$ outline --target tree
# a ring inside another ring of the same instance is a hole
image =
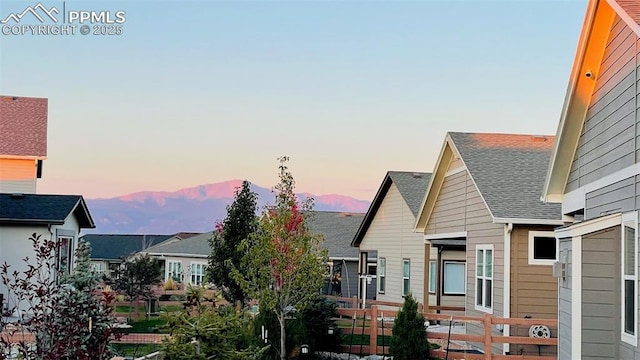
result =
[[[288,157],[280,158],[279,175],[280,181],[275,187],[276,198],[275,205],[266,207],[258,222],[258,229],[241,243],[240,249],[244,254],[240,269],[235,268],[231,274],[251,298],[258,300],[261,311],[273,311],[278,321],[280,329],[280,358],[284,360],[287,356],[285,320],[296,312],[304,311],[308,304],[319,292],[322,286],[327,251],[322,250],[322,236],[311,233],[305,222],[305,218],[314,205],[311,197],[300,204],[294,192],[295,182],[287,166]]]
[[[171,329],[171,338],[163,342],[162,351],[164,360],[179,360],[218,359],[241,360],[260,359],[262,355],[268,348],[256,342],[251,332],[251,317],[247,313],[230,306],[216,308],[204,305],[196,305],[197,310],[189,309],[163,315],[167,319],[167,324]]]
[[[390,345],[390,354],[397,360],[425,360],[429,359],[429,345],[426,336],[425,320],[423,314],[418,313],[418,303],[411,295],[407,295],[402,308],[398,313],[395,320],[393,328],[393,333]]]
[[[240,285],[235,281],[231,275],[233,264],[240,264],[243,255],[238,249],[239,244],[257,229],[257,194],[251,190],[249,181],[244,180],[240,188],[236,189],[233,202],[227,208],[227,215],[223,222],[216,224],[216,230],[209,242],[211,249],[206,275],[208,280],[218,286],[226,300],[232,303],[239,301],[243,303],[247,300],[247,295]]]
[[[161,279],[161,275],[160,266],[157,259],[146,254],[124,262],[119,268],[114,271],[114,275],[113,286],[114,290],[125,293],[129,297],[130,305],[129,317],[131,317],[131,310],[133,307],[133,302],[139,298],[148,298],[153,294],[152,289],[152,285],[160,283]]]
[[[56,267],[56,256],[61,244],[51,240],[42,239],[40,235],[33,234],[31,238],[34,250],[34,260],[25,258],[26,270],[22,271],[13,270],[5,261],[1,268],[2,282],[7,288],[13,308],[9,310],[18,315],[19,320],[9,333],[15,339],[24,337],[13,347],[19,357],[40,360],[94,359],[101,360],[111,358],[112,354],[108,344],[118,337],[113,328],[114,316],[111,304],[115,298],[109,293],[97,292],[98,276],[90,271],[90,246],[84,242],[80,243],[76,251],[76,265],[71,274],[58,274]],[[0,339],[1,357],[7,357],[12,348],[12,340],[4,335]],[[3,329],[8,329],[7,318],[3,316],[0,324]],[[27,334],[33,334],[35,346],[30,345]]]

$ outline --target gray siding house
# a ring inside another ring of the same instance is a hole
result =
[[[350,246],[350,244],[365,214],[359,213],[336,212],[330,211],[310,211],[307,216],[308,226],[312,232],[323,234],[325,240],[324,245],[328,252],[329,262],[328,271],[323,292],[331,295],[332,289],[330,279],[339,272],[341,277],[341,281],[339,285],[339,293],[344,297],[353,297],[359,295],[358,250]],[[373,282],[373,286],[368,290],[368,294],[372,297],[375,293],[375,282]],[[372,271],[375,271],[375,257],[369,265],[373,266]]]
[[[373,299],[384,301],[402,303],[405,294],[411,293],[419,302],[423,303],[425,289],[424,282],[424,270],[425,262],[423,237],[413,231],[413,226],[431,174],[418,172],[388,171],[369,208],[353,238],[351,245],[359,249],[361,264],[377,259],[375,270],[367,273],[376,277],[377,283],[366,284],[368,300],[373,289],[375,295]],[[360,279],[362,287],[366,281],[364,277]],[[362,290],[358,296],[362,299]]]
[[[559,280],[559,359],[640,359],[638,344],[638,317],[639,305],[638,282],[638,211],[640,207],[640,133],[639,127],[640,73],[640,8],[637,1],[625,0],[590,0],[581,34],[557,133],[557,141],[554,148],[543,193],[544,201],[562,203],[562,212],[567,225],[554,231],[560,242],[560,254],[556,269]]]
[[[436,269],[442,299],[465,308],[466,315],[478,317],[488,313],[496,317],[515,318],[525,317],[551,319],[557,318],[557,281],[552,274],[553,263],[557,260],[557,245],[553,229],[562,224],[559,205],[543,203],[538,195],[542,190],[554,140],[554,136],[478,133],[448,133],[445,140],[416,222],[416,231],[422,234],[426,248],[437,249],[447,244],[464,243],[462,259],[466,259],[466,273],[462,280],[455,278],[456,273],[447,273],[446,264],[439,263]],[[493,352],[530,355],[554,355],[557,348],[505,344],[495,346]],[[502,336],[528,336],[528,327],[505,327]],[[476,335],[485,334],[482,325],[469,323],[466,332]],[[461,285],[464,291],[447,291],[447,286],[453,289]],[[552,335],[556,336],[556,329],[551,329]]]

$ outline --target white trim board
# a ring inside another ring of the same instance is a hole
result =
[[[586,221],[567,227],[561,228],[555,230],[556,238],[560,239],[565,238],[573,238],[579,236],[581,236],[611,227],[617,226],[621,224],[621,214],[617,213]]]
[[[513,224],[504,224],[504,230],[503,269],[504,276],[503,295],[503,317],[507,318],[511,317],[510,310],[510,289],[511,285],[510,281],[511,267],[511,233],[513,229]],[[510,326],[506,323],[503,328],[503,336],[510,336]],[[503,343],[503,354],[506,354],[510,352],[510,343]]]
[[[603,188],[637,175],[640,175],[640,163],[635,164],[627,167],[590,183],[582,186],[579,188],[565,194],[562,199],[562,213],[565,214],[585,208],[586,198],[586,194]]]
[[[582,236],[576,236],[572,238],[572,255],[571,278],[571,297],[571,357],[575,359],[582,359],[582,337],[581,339],[582,331]]]
[[[515,218],[494,218],[492,223],[502,224],[506,224],[510,223],[515,224],[540,225],[564,225],[563,219],[537,219]]]
[[[446,172],[444,176],[445,178],[459,173],[467,170],[466,166],[464,165],[461,166],[456,168],[448,171],[449,172]]]

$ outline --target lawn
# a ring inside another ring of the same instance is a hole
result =
[[[117,355],[127,357],[138,357],[150,354],[159,350],[161,345],[157,344],[126,344],[116,343],[112,345]]]
[[[166,324],[165,320],[158,317],[154,317],[147,320],[143,320],[130,322],[129,325],[132,327],[130,328],[123,329],[123,333],[169,333],[170,329],[162,327]]]

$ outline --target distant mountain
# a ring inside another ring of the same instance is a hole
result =
[[[197,186],[178,190],[174,192],[155,191],[144,191],[108,199],[86,199],[97,228],[86,233],[141,234],[170,234],[184,231],[191,232],[204,232],[212,230],[216,221],[225,219],[226,213],[226,206],[232,202],[235,189],[241,186],[242,180],[233,180],[224,182]],[[355,199],[347,196],[331,194],[318,196],[307,193],[300,193],[299,197],[304,198],[311,196],[315,199],[315,210],[355,212],[366,212],[370,204],[368,201]],[[265,188],[252,184],[252,190],[258,194],[258,205],[260,210],[266,204],[274,203],[274,195],[269,188]]]

